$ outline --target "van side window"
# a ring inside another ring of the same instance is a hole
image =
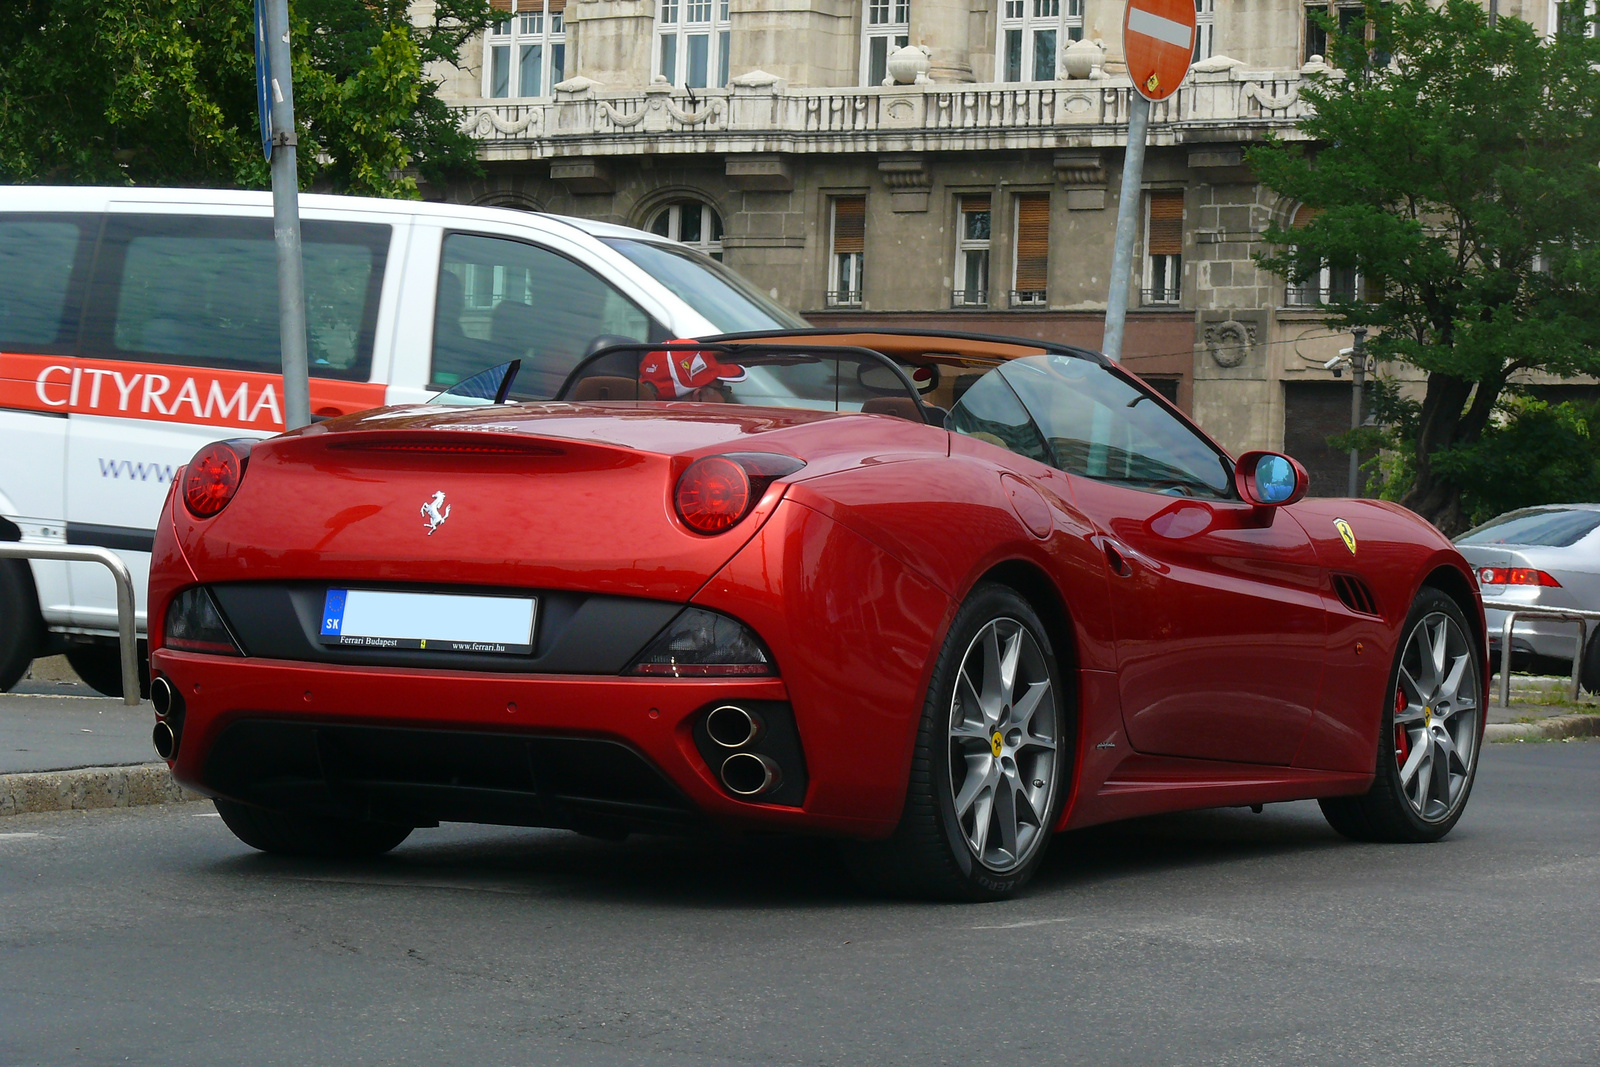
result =
[[[72,345],[81,308],[81,292],[72,291],[73,268],[86,232],[92,237],[94,226],[89,221],[70,217],[33,217],[0,215],[0,345],[15,349],[46,349]]]
[[[446,235],[437,296],[430,387],[442,390],[484,369],[512,359],[524,360],[517,381],[517,393],[540,397],[552,397],[579,360],[606,344],[651,340],[651,320],[639,307],[589,270],[554,252],[525,242],[460,233]]]
[[[84,355],[272,373],[281,372],[276,254],[271,220],[199,216],[110,216],[96,274],[90,337]],[[391,229],[384,225],[305,220],[302,227],[309,365],[312,376],[364,381],[369,378],[374,330]]]

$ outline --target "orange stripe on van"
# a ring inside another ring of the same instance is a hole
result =
[[[283,430],[282,375],[145,363],[0,352],[0,408],[98,415],[164,422],[279,431]],[[382,384],[311,378],[310,386],[312,414],[334,416],[383,405],[387,388]]]

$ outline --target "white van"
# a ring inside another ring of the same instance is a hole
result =
[[[109,546],[127,560],[140,595],[140,632],[153,529],[171,478],[204,442],[224,437],[269,436],[284,429],[275,253],[269,194],[224,191],[8,187],[0,190],[0,541]],[[806,325],[718,263],[655,235],[608,224],[500,209],[311,195],[300,197],[313,415],[327,417],[381,405],[420,402],[478,371],[513,358],[524,359],[517,391],[549,396],[579,359],[610,342],[663,340]],[[0,561],[0,691],[15,684],[35,656],[64,651],[85,681],[106,693],[119,693],[114,585],[96,564]]]

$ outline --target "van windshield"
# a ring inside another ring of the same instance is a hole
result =
[[[766,296],[739,275],[715,260],[687,249],[658,242],[625,238],[609,238],[604,241],[654,277],[722,332],[729,333],[775,329],[802,329],[810,326],[806,321]]]

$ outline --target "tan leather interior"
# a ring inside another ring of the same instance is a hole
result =
[[[656,400],[655,390],[647,383],[642,383],[630,378],[618,376],[593,376],[576,382],[566,400],[573,402]]]

